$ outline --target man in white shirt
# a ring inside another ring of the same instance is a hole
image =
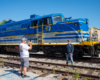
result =
[[[21,67],[20,68],[21,76],[26,77],[30,77],[26,75],[27,68],[29,67],[29,51],[27,51],[32,49],[32,42],[31,41],[27,43],[31,46],[28,46],[26,43],[27,38],[26,40],[26,38],[22,38],[22,40],[20,41],[22,41],[20,45],[19,46],[20,55],[21,61]],[[24,71],[24,76],[22,72]]]

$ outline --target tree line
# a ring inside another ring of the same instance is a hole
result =
[[[0,22],[0,26],[1,25],[5,24],[6,20],[2,20],[4,21]]]

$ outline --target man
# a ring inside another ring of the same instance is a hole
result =
[[[20,45],[19,46],[20,55],[21,61],[21,67],[20,68],[21,76],[26,77],[30,77],[26,75],[27,68],[29,67],[29,54],[28,50],[31,50],[32,48],[32,42],[31,41],[27,43],[31,46],[28,46],[26,43],[26,38],[22,38],[22,40],[20,41],[22,41]],[[24,76],[22,72],[24,71]]]
[[[72,45],[70,40],[68,40],[68,43],[65,48],[65,53],[67,60],[66,58],[67,61],[66,63],[68,66],[68,62],[70,56],[72,66],[74,64],[73,61],[73,56],[74,46]]]

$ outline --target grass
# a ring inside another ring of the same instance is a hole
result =
[[[53,69],[53,74],[55,74],[55,66],[51,69]]]
[[[86,78],[85,76],[84,80],[88,80],[87,76]]]
[[[44,68],[43,72],[47,72],[48,71]]]
[[[4,66],[4,61],[2,57],[2,69]]]
[[[80,78],[80,74],[78,73],[74,73],[76,74],[73,74],[72,78],[73,76],[73,80],[77,80],[75,79]]]
[[[100,76],[99,74],[99,79],[97,80],[100,80]]]
[[[73,76],[73,80],[77,80],[75,79],[80,78],[80,74],[81,72],[76,70],[78,69],[76,68],[72,71],[74,72]]]

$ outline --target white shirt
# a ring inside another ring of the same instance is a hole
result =
[[[29,57],[29,51],[28,50],[30,47],[26,44],[21,43],[19,46],[20,56],[21,58],[25,57]]]

